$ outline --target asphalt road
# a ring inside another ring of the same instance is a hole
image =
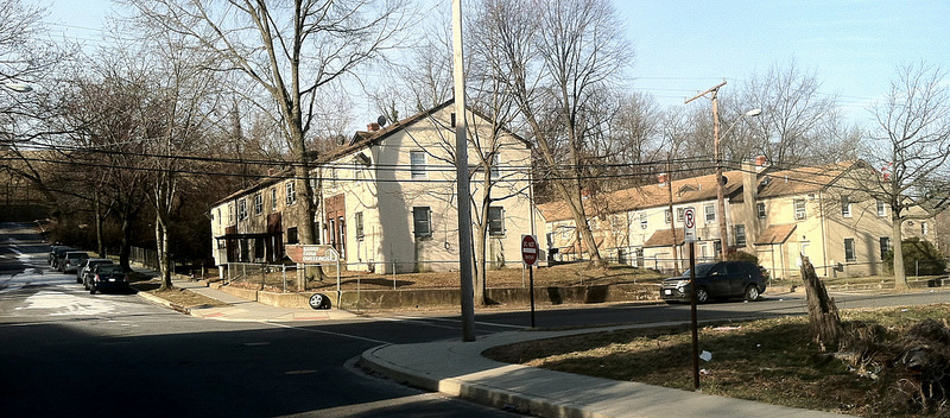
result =
[[[291,325],[223,322],[189,317],[146,302],[134,294],[87,294],[72,276],[57,273],[45,266],[48,247],[26,224],[0,224],[0,407],[1,416],[244,416],[403,417],[515,416],[508,413],[420,391],[364,374],[351,364],[366,349],[383,344],[400,344],[460,338],[460,324],[455,313],[387,314],[350,321],[304,323]],[[588,327],[612,324],[681,322],[689,320],[689,305],[641,304],[618,305],[538,310],[536,318],[538,327]],[[803,295],[766,295],[768,299],[754,303],[721,303],[701,306],[700,319],[802,314],[805,308]],[[950,291],[894,296],[837,295],[840,309],[942,302],[950,302]],[[484,312],[478,313],[476,328],[480,335],[526,327],[531,323],[528,312]]]

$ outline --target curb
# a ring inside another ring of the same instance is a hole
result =
[[[140,297],[149,301],[153,303],[161,305],[179,312],[187,315],[191,315],[191,310],[188,308],[176,303],[174,303],[162,298],[143,291],[138,291],[136,294]]]

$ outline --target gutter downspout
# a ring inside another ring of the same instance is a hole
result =
[[[822,262],[824,274],[825,278],[829,276],[828,271],[827,242],[827,234],[825,222],[825,215],[823,201],[823,190],[819,190],[818,194],[819,204],[819,210],[822,244],[822,254],[823,258]]]

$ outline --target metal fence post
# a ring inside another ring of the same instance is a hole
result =
[[[283,292],[286,293],[287,291],[287,280],[286,269],[286,265],[282,265],[282,270],[283,288]]]

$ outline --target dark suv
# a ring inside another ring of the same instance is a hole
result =
[[[750,302],[759,298],[766,288],[766,282],[759,266],[749,262],[737,261],[724,261],[726,262],[706,263],[696,265],[697,303],[704,303],[711,299],[725,299],[735,297],[743,297]],[[661,298],[668,302],[679,301],[691,301],[690,273],[688,269],[684,274],[678,277],[666,279],[662,283],[660,293]]]

